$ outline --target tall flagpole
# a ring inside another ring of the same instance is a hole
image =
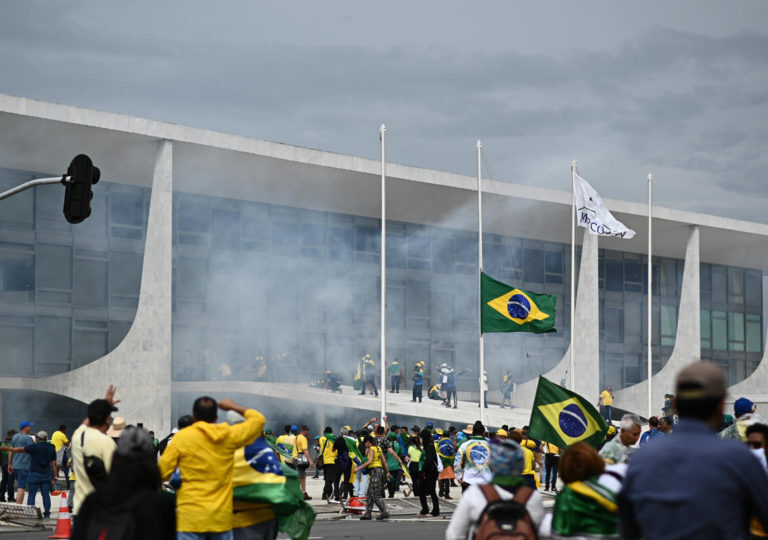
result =
[[[647,346],[648,350],[648,363],[647,367],[648,385],[648,418],[652,417],[652,412],[653,408],[652,403],[652,198],[653,174],[647,174],[648,188],[648,287],[648,330],[647,334],[648,338]]]
[[[385,135],[386,129],[385,124],[381,124],[380,129],[381,155],[381,252],[380,256],[381,264],[381,332],[380,340],[381,384],[380,394],[381,400],[381,424],[384,425],[383,419],[386,415],[386,177],[385,144]]]
[[[575,303],[576,281],[575,270],[576,266],[575,261],[575,231],[577,215],[575,201],[575,176],[577,168],[577,163],[574,159],[571,164],[572,178],[572,205],[571,228],[571,288],[570,313],[570,390],[575,392]]]
[[[479,263],[478,282],[478,298],[479,320],[479,362],[480,368],[479,379],[480,397],[479,401],[480,405],[480,420],[484,425],[485,407],[485,399],[483,389],[484,355],[484,347],[482,327],[482,309],[481,305],[482,299],[481,284],[482,280],[483,260],[483,247],[482,190],[481,181],[482,177],[481,162],[482,143],[478,139],[476,144],[477,152],[477,175],[478,197],[478,259]]]

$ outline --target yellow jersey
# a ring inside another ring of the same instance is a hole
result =
[[[604,406],[612,406],[613,404],[613,398],[612,394],[607,390],[604,390],[600,395],[600,397]]]

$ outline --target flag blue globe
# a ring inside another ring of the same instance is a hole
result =
[[[579,437],[585,433],[588,427],[586,417],[582,409],[577,404],[571,403],[562,409],[559,415],[558,420],[561,431],[570,437],[575,438]]]
[[[510,297],[507,305],[507,309],[511,317],[521,319],[527,319],[530,312],[530,302],[523,294],[515,294]]]

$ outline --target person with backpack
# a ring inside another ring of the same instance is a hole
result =
[[[129,426],[119,439],[113,457],[110,471],[105,483],[85,498],[75,521],[71,539],[76,540],[93,540],[102,538],[132,540],[170,540],[176,538],[176,512],[174,495],[161,491],[161,478],[154,454],[153,440],[145,430]]]
[[[445,533],[446,540],[460,540],[471,537],[476,540],[513,538],[533,540],[537,538],[537,530],[544,516],[542,497],[538,492],[527,487],[521,475],[524,463],[523,449],[515,442],[510,440],[501,440],[491,445],[490,466],[493,476],[489,484],[474,484],[464,492],[454,512],[450,523]]]

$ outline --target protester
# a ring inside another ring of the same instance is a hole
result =
[[[163,454],[168,445],[172,440],[176,433],[181,430],[193,424],[194,422],[192,415],[184,415],[179,417],[177,421],[177,428],[173,428],[170,434],[160,441],[157,447],[157,452],[161,455]]]
[[[619,498],[620,533],[626,538],[664,539],[668,538],[701,540],[727,538],[749,538],[749,518],[754,514],[765,529],[768,524],[768,483],[760,464],[745,446],[718,439],[714,431],[720,423],[725,405],[726,385],[724,372],[712,362],[697,362],[686,367],[678,374],[673,407],[677,410],[680,421],[671,435],[643,448],[633,456]]]
[[[351,428],[345,425],[341,430],[341,436],[337,438],[333,445],[333,449],[336,453],[335,490],[339,497],[337,500],[344,500],[353,495],[353,486],[351,482],[352,470],[352,461],[350,457],[346,439],[350,436]]]
[[[615,464],[628,462],[635,449],[634,446],[640,437],[642,421],[636,415],[630,414],[626,414],[621,418],[619,436],[606,443],[600,451],[599,454],[606,462]]]
[[[607,465],[594,449],[586,443],[577,443],[568,447],[562,457],[560,467],[560,476],[564,485],[563,489],[558,493],[552,517],[551,530],[555,533],[565,537],[584,535],[607,537],[616,536],[618,529],[618,515],[617,494],[621,486],[612,482],[613,474],[622,474],[624,465]],[[607,475],[602,475],[607,467],[618,468]]]
[[[511,400],[511,396],[512,390],[514,386],[513,379],[513,370],[508,370],[503,376],[501,388],[502,396],[501,408],[508,406],[512,408]]]
[[[608,385],[606,389],[601,392],[599,400],[604,408],[605,416],[606,421],[610,424],[612,420],[612,411],[614,396],[612,392],[612,386]]]
[[[320,449],[320,455],[322,460],[322,464],[324,480],[324,485],[322,493],[322,499],[330,501],[332,496],[337,502],[340,500],[339,489],[339,480],[337,474],[337,463],[338,451],[334,449],[335,438],[333,436],[333,429],[328,425],[324,430],[323,436],[319,439]]]
[[[552,443],[546,442],[542,442],[542,452],[545,454],[544,459],[544,475],[545,491],[552,491],[557,493],[556,485],[558,474],[560,458],[560,449]]]
[[[66,435],[67,426],[62,424],[57,431],[52,434],[50,442],[53,444],[56,452],[56,456],[57,468],[62,471],[66,482],[67,490],[70,490],[71,486],[69,476],[69,468],[68,464],[69,460],[69,452],[70,442]]]
[[[420,517],[438,517],[440,512],[439,505],[439,499],[436,492],[436,485],[439,474],[442,470],[442,466],[435,449],[434,439],[430,430],[424,429],[420,434],[422,450],[419,462],[419,480],[421,487],[419,494],[421,506]],[[427,495],[431,496],[432,508],[430,512],[427,503]]]
[[[740,442],[746,442],[746,431],[747,427],[753,424],[760,423],[764,424],[768,423],[763,417],[756,413],[756,406],[752,401],[742,396],[734,402],[734,414],[736,418],[735,422],[721,431],[719,436],[724,439],[728,439]]]
[[[22,504],[27,486],[31,459],[29,455],[25,454],[18,454],[10,453],[9,458],[8,471],[15,476],[17,485],[16,504]],[[13,436],[11,442],[11,446],[15,448],[23,448],[34,443],[34,439],[29,434],[34,423],[27,421],[20,422],[20,431]]]
[[[377,446],[373,437],[367,434],[364,438],[366,461],[355,468],[355,473],[359,474],[362,470],[367,468],[367,475],[369,479],[366,495],[366,506],[364,515],[359,518],[362,520],[370,520],[372,512],[373,506],[378,507],[380,513],[376,520],[383,520],[389,518],[389,513],[385,504],[383,494],[385,483],[389,476],[389,472],[387,468],[386,460],[383,456],[383,451]]]
[[[649,420],[649,430],[643,433],[640,439],[640,447],[644,446],[651,440],[660,436],[664,436],[666,433],[660,430],[660,421],[658,417],[652,416]]]
[[[524,457],[522,449],[515,441],[504,440],[491,444],[489,465],[493,475],[488,482],[501,500],[515,499],[524,505],[534,533],[538,528],[544,515],[544,511],[541,494],[525,486],[521,474],[523,469]],[[464,492],[453,514],[445,535],[446,540],[462,540],[466,538],[474,538],[474,529],[488,503],[487,495],[483,492],[483,484],[475,484]]]
[[[112,420],[111,413],[117,411],[115,395],[117,389],[111,385],[107,390],[105,398],[92,401],[88,406],[86,419],[74,432],[71,439],[72,459],[72,468],[77,480],[72,513],[76,517],[86,497],[93,492],[99,484],[105,482],[111,468],[112,458],[116,448],[114,440],[106,435]]]
[[[448,500],[453,499],[450,495],[450,489],[451,481],[455,479],[455,473],[453,468],[453,464],[456,456],[457,448],[455,442],[450,436],[450,434],[440,432],[438,441],[436,442],[437,448],[438,456],[442,463],[443,470],[439,475],[439,491],[438,495]]]
[[[325,388],[334,392],[342,393],[341,384],[342,379],[341,376],[329,370],[325,371]]]
[[[490,454],[489,444],[485,438],[485,426],[478,420],[474,425],[468,427],[464,432],[469,432],[469,438],[459,446],[454,462],[454,469],[462,487],[462,493],[472,484],[484,484],[489,482],[492,476],[488,461]]]
[[[412,487],[414,495],[418,496],[421,492],[422,484],[420,477],[419,464],[421,459],[422,451],[421,441],[420,436],[416,435],[409,438],[408,454],[406,458],[408,465],[408,469],[412,482]],[[406,492],[406,496],[408,496],[409,492]]]
[[[412,378],[413,382],[412,397],[412,402],[418,401],[420,404],[422,401],[423,383],[424,375],[424,362],[419,362],[414,365],[414,368]]]
[[[9,469],[9,458],[10,452],[6,450],[2,450],[0,453],[1,462],[0,466],[2,470],[2,479],[0,482],[0,502],[14,502],[14,484],[15,478],[13,473]],[[0,448],[9,447],[11,446],[11,441],[16,432],[14,429],[9,429],[6,434],[5,440],[0,443]]]
[[[393,498],[395,493],[399,491],[400,481],[404,475],[405,465],[399,456],[402,452],[402,448],[395,433],[390,432],[386,441],[388,448],[385,454],[389,473],[389,478],[387,484],[387,489],[389,498]]]
[[[400,385],[401,369],[401,365],[396,357],[388,367],[388,372],[390,376],[390,393],[399,393]]]
[[[222,539],[232,530],[232,497],[233,457],[236,450],[253,441],[263,430],[265,419],[261,413],[238,404],[228,398],[218,403],[206,395],[195,400],[193,407],[193,417],[195,421],[192,425],[178,432],[164,453],[159,463],[161,478],[168,479],[178,466],[181,473],[181,486],[177,493],[177,516],[179,540],[191,540],[208,538],[211,534],[223,533]],[[245,422],[232,426],[223,423],[217,424],[217,407],[225,411],[233,410],[245,417]]]
[[[295,439],[295,443],[293,447],[292,456],[294,467],[297,471],[301,488],[305,500],[311,500],[311,496],[308,495],[306,487],[306,473],[307,469],[313,467],[314,463],[309,454],[308,447],[308,437],[309,429],[307,425],[302,425],[298,434]]]
[[[509,438],[520,446],[523,453],[524,461],[523,469],[521,475],[526,485],[532,489],[537,489],[537,480],[535,474],[535,461],[534,452],[523,444],[530,440],[524,439],[522,431],[519,429],[514,429],[509,432]]]
[[[50,497],[51,485],[55,480],[57,476],[56,453],[53,445],[48,442],[48,434],[43,430],[36,433],[37,442],[27,446],[16,448],[9,446],[8,450],[13,453],[23,453],[29,456],[30,460],[29,474],[27,479],[28,493],[27,506],[35,506],[36,493],[40,492],[43,502],[44,511],[43,518],[50,518],[51,501]]]
[[[126,421],[123,417],[119,416],[114,418],[106,434],[108,436],[112,438],[116,444],[126,426]]]
[[[161,479],[154,455],[155,451],[152,438],[141,428],[127,427],[122,433],[113,456],[111,469],[105,484],[86,497],[81,507],[72,531],[72,540],[86,540],[92,538],[124,538],[128,540],[171,540],[176,538],[176,524],[175,501],[172,495],[160,491]]]

